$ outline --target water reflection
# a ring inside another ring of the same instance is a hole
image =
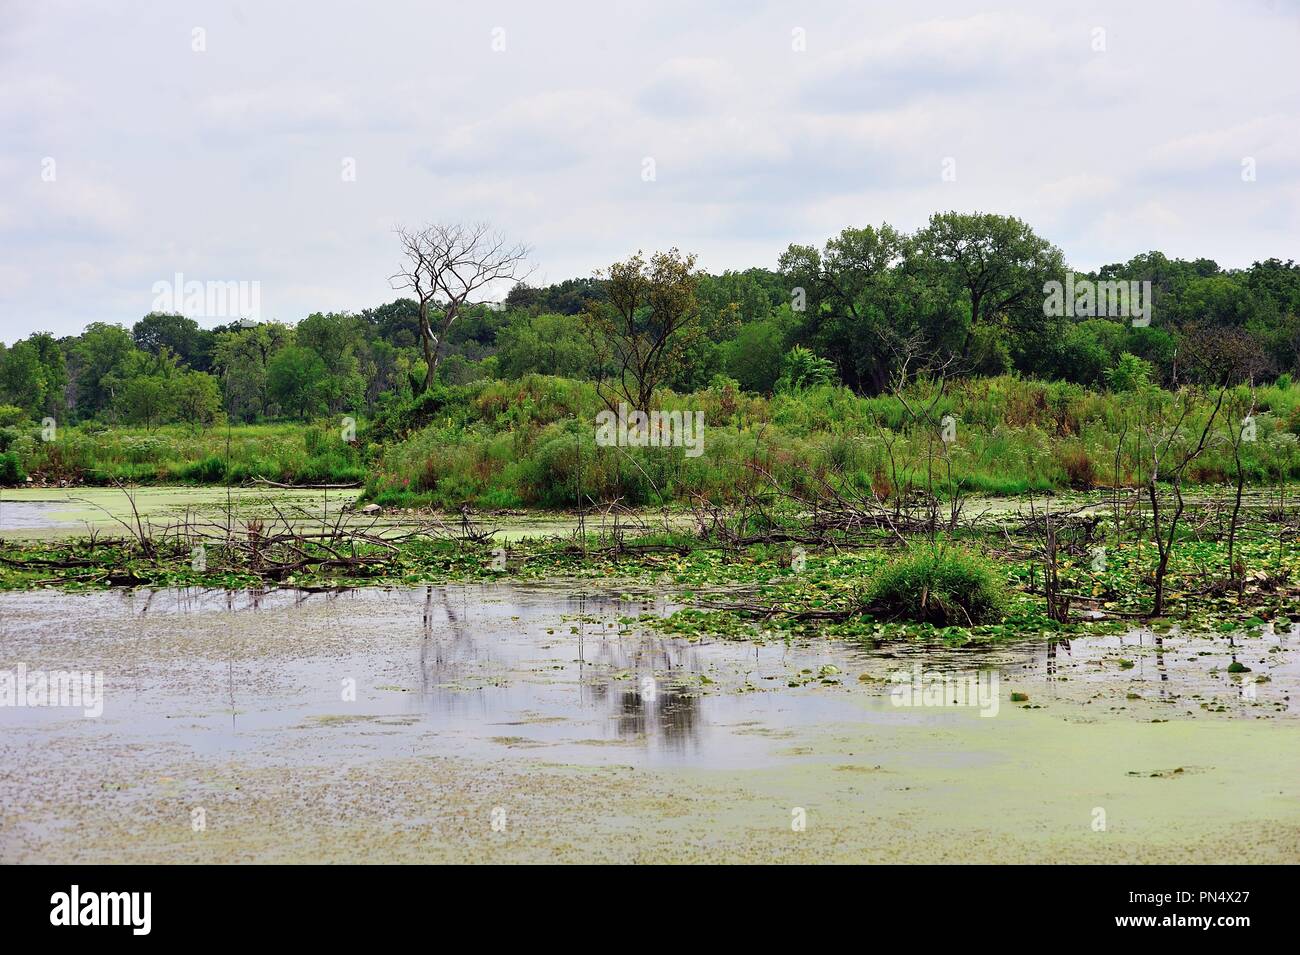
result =
[[[519,600],[512,604],[518,640],[490,625],[500,621],[499,608],[482,609],[470,588],[429,585],[422,591],[418,681],[427,709],[438,718],[475,713],[488,717],[522,713],[538,722],[515,721],[510,725],[539,725],[541,721],[578,712],[622,740],[653,739],[657,745],[680,751],[700,738],[703,725],[699,676],[710,667],[700,647],[624,624],[627,617],[664,607],[653,601],[628,602],[620,598],[575,593],[565,596],[563,622],[556,622],[554,593],[539,601]],[[539,641],[536,631],[545,623],[544,638]]]
[[[1300,674],[1284,653],[1297,639],[1290,627],[1225,635],[1139,628],[1124,633],[1041,637],[977,648],[914,641],[843,643],[820,638],[786,642],[687,641],[663,636],[637,618],[673,609],[661,595],[631,600],[576,584],[521,585],[501,583],[332,591],[287,588],[0,594],[0,668],[16,665],[103,669],[107,688],[105,718],[75,731],[154,743],[162,739],[214,750],[248,748],[271,755],[284,745],[315,747],[324,755],[451,754],[498,758],[531,749],[544,759],[745,766],[764,763],[806,734],[841,726],[863,754],[882,727],[966,718],[951,706],[894,707],[888,682],[893,672],[999,674],[1003,717],[1012,711],[1009,693],[1027,693],[1029,707],[1046,706],[1048,715],[1127,711],[1124,718],[1149,719],[1222,712],[1267,716],[1288,711]],[[0,714],[6,728],[64,719],[56,711],[7,709]],[[340,699],[340,680],[356,685],[352,699]],[[1229,672],[1233,660],[1252,671]]]
[[[17,531],[32,530],[47,530],[77,527],[77,522],[58,519],[56,516],[60,510],[66,510],[66,506],[56,502],[36,501],[16,501],[6,499],[0,490],[0,537]]]
[[[1045,673],[1049,681],[1055,680],[1058,674],[1058,647],[1063,649],[1067,656],[1071,648],[1069,639],[1061,636],[1051,636],[1046,640],[1045,659]]]

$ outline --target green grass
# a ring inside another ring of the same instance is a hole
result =
[[[659,394],[663,409],[704,413],[704,453],[688,458],[681,448],[609,448],[595,445],[595,416],[604,407],[591,383],[533,374],[518,380],[487,380],[437,389],[405,405],[393,405],[351,444],[342,442],[336,423],[270,423],[196,430],[174,425],[152,430],[84,425],[61,428],[56,441],[44,442],[35,423],[0,427],[0,455],[9,455],[0,483],[20,483],[24,476],[108,485],[114,482],[211,485],[265,479],[288,484],[340,484],[365,481],[366,499],[393,507],[560,508],[616,500],[633,507],[685,503],[700,497],[719,503],[768,490],[768,475],[783,487],[811,493],[829,485],[890,500],[931,483],[945,498],[955,492],[995,496],[1140,483],[1144,475],[1134,467],[1133,440],[1163,413],[1170,417],[1177,397],[1161,390],[1119,394],[1006,376],[954,381],[943,396],[916,385],[907,400],[954,419],[956,440],[947,446],[910,420],[904,403],[895,396],[865,398],[830,385],[768,398],[742,392],[724,379],[692,395]],[[1256,391],[1256,441],[1243,446],[1243,466],[1249,484],[1300,478],[1300,387],[1285,381]],[[1234,473],[1225,429],[1218,425],[1207,450],[1186,474],[1190,483],[1224,484]],[[1204,421],[1211,405],[1202,394],[1187,422],[1190,431]],[[1127,435],[1118,475],[1114,470],[1120,435]]]
[[[979,625],[998,622],[1007,612],[1009,601],[1005,575],[990,562],[966,549],[951,545],[917,545],[884,567],[866,588],[863,604],[884,619],[926,623],[941,627]]]
[[[678,448],[596,448],[594,418],[603,407],[592,384],[532,374],[518,381],[486,381],[442,391],[422,426],[383,445],[367,485],[367,496],[383,505],[571,508],[581,501],[619,500],[635,507],[687,501],[699,494],[718,503],[765,489],[767,473],[783,486],[809,491],[826,484],[885,497],[929,484],[925,462],[938,453],[934,482],[943,497],[955,491],[998,496],[1142,482],[1144,475],[1133,466],[1133,443],[1143,426],[1173,412],[1176,396],[1157,390],[1141,395],[1089,391],[1069,383],[1047,383],[1006,377],[957,381],[934,405],[934,416],[953,415],[957,440],[945,448],[930,430],[910,425],[904,404],[896,397],[861,398],[842,388],[826,387],[766,399],[723,384],[690,395],[660,394],[662,408],[704,412],[706,425],[703,455],[690,459]],[[1250,484],[1300,477],[1296,432],[1300,427],[1300,387],[1260,388],[1255,418],[1258,440],[1243,447],[1243,467]],[[1222,415],[1207,450],[1186,474],[1190,483],[1224,483],[1233,472],[1225,430],[1233,419]],[[1185,427],[1191,432],[1205,421],[1211,403],[1200,395]],[[1120,434],[1127,435],[1118,476],[1113,468]],[[915,408],[932,396],[918,388],[909,398]]]
[[[92,424],[59,428],[53,441],[43,441],[36,427],[9,429],[18,433],[9,438],[10,455],[16,455],[19,469],[40,480],[81,482],[92,485],[131,484],[236,484],[258,478],[289,484],[351,483],[364,481],[368,473],[362,449],[343,441],[339,427],[324,421],[312,424],[288,423],[246,425],[196,430],[178,424],[149,429],[130,427],[103,428]],[[0,469],[0,483],[18,483]]]

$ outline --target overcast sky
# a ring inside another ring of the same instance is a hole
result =
[[[187,280],[260,282],[261,317],[295,321],[317,310],[356,310],[397,298],[387,282],[399,260],[394,225],[482,219],[533,247],[534,285],[582,275],[636,251],[676,246],[696,253],[707,270],[771,266],[789,242],[819,243],[846,226],[889,222],[911,231],[940,208],[1016,214],[1063,249],[1070,264],[1086,269],[1151,249],[1243,267],[1262,257],[1300,258],[1300,9],[1296,2],[730,3],[235,2],[0,2],[0,340],[11,342],[37,329],[72,334],[93,320],[130,324],[151,309],[155,283],[182,272]],[[1245,157],[1254,159],[1255,181],[1242,181]]]

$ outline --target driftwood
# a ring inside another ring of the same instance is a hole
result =
[[[65,559],[0,557],[0,563],[25,570],[99,569],[85,575],[57,577],[56,581],[106,579],[111,586],[129,586],[151,582],[185,556],[202,554],[204,570],[209,554],[221,558],[223,572],[255,575],[266,580],[281,581],[301,573],[339,572],[358,577],[376,576],[395,566],[402,553],[402,544],[419,538],[455,539],[484,544],[495,532],[480,527],[466,508],[459,525],[451,527],[435,519],[402,528],[380,525],[378,517],[369,521],[348,521],[354,515],[341,510],[332,515],[311,514],[296,505],[268,502],[269,517],[236,519],[230,511],[223,522],[187,514],[182,519],[161,523],[140,515],[132,490],[118,485],[130,503],[130,515],[124,519],[93,502],[89,502],[128,532],[128,537],[108,541],[92,536],[92,546],[113,544],[134,549],[132,569],[103,568],[92,558],[70,557]]]
[[[252,485],[260,485],[274,487],[279,489],[324,490],[338,490],[355,489],[363,486],[363,481],[335,484],[288,484],[274,481],[261,477],[252,477],[248,483]]]

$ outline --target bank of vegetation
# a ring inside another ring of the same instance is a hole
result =
[[[445,509],[580,508],[616,500],[630,506],[688,505],[697,495],[719,503],[774,479],[793,487],[824,482],[892,497],[922,484],[934,430],[909,421],[908,406],[931,403],[937,421],[950,416],[953,428],[942,492],[951,482],[966,494],[995,495],[1137,486],[1146,479],[1152,423],[1169,418],[1184,400],[1190,405],[1187,427],[1206,420],[1218,392],[1189,388],[1181,396],[1151,384],[1124,391],[1096,391],[1070,382],[1045,382],[1011,376],[912,382],[900,393],[866,397],[839,385],[823,384],[767,396],[745,392],[733,379],[719,378],[699,392],[681,395],[663,388],[657,395],[661,408],[704,413],[703,453],[689,457],[683,449],[596,445],[594,420],[604,406],[594,383],[533,374],[514,381],[484,380],[453,386],[436,385],[420,399],[356,424],[354,437],[343,417],[205,428],[72,425],[43,441],[39,422],[0,420],[0,439],[12,484],[30,475],[43,484],[239,484],[262,481],[296,485],[355,484],[364,487],[366,498],[386,507]],[[1300,477],[1300,388],[1284,376],[1264,387],[1232,386],[1223,399],[1230,412],[1221,415],[1185,480],[1194,485],[1225,485],[1240,476],[1249,487],[1268,487]]]
[[[791,474],[837,468],[859,481],[882,482],[882,449],[905,418],[899,398],[942,386],[942,408],[956,419],[959,453],[952,465],[971,491],[1007,493],[1126,480],[1112,465],[1128,409],[1222,386],[1247,386],[1257,398],[1266,442],[1295,433],[1291,378],[1300,368],[1300,266],[1276,258],[1229,270],[1208,259],[1180,260],[1153,251],[1085,273],[1072,272],[1059,249],[1015,217],[949,212],[909,235],[886,224],[846,229],[820,247],[791,244],[772,268],[704,274],[689,253],[636,254],[588,277],[537,287],[527,283],[526,248],[503,241],[484,227],[434,226],[399,233],[396,301],[359,312],[318,312],[295,323],[245,318],[208,327],[180,314],[150,313],[129,327],[92,321],[79,336],[33,335],[0,347],[0,485],[50,481],[348,483],[366,478],[375,500],[445,506],[574,506],[586,495],[649,503],[735,488],[755,459]],[[673,407],[706,413],[708,452],[697,459],[582,448],[596,413],[623,400],[634,408]],[[1141,321],[1117,313],[1110,298],[1046,310],[1044,288],[1059,283],[1150,283]],[[1290,455],[1271,445],[1248,460],[1252,484],[1292,474]],[[1211,449],[1188,479],[1213,482],[1222,472],[1222,456]]]
[[[37,334],[0,351],[0,483],[352,485],[379,508],[428,509],[427,516],[396,535],[338,522],[307,534],[294,519],[192,522],[159,530],[126,524],[123,538],[0,548],[0,584],[16,586],[184,583],[346,586],[516,572],[651,577],[685,590],[727,585],[730,600],[699,600],[678,621],[854,628],[902,623],[967,630],[1200,613],[1291,613],[1297,515],[1287,487],[1300,473],[1300,265],[1271,259],[1241,270],[1149,253],[1080,276],[1029,225],[1008,216],[941,213],[912,235],[886,225],[845,230],[821,247],[790,245],[776,268],[708,275],[679,250],[631,256],[588,278],[535,289],[524,281],[526,251],[479,227],[437,226],[399,232],[398,301],[363,313],[314,313],[295,325],[245,320],[208,330],[180,315],[148,314],[130,330],[98,322],[73,339]],[[524,545],[510,570],[474,514],[513,507],[571,508],[579,524],[572,541]],[[652,430],[598,442],[597,415],[615,410],[700,417],[699,447],[681,448]],[[1048,309],[1045,291],[1059,283],[1072,288],[1150,287],[1137,318],[1089,298]],[[1020,498],[1009,519],[980,515],[977,494]],[[505,301],[484,305],[480,292],[505,282]],[[1047,492],[1093,492],[1085,501],[1062,504]],[[206,556],[201,569],[183,563],[198,547]]]

